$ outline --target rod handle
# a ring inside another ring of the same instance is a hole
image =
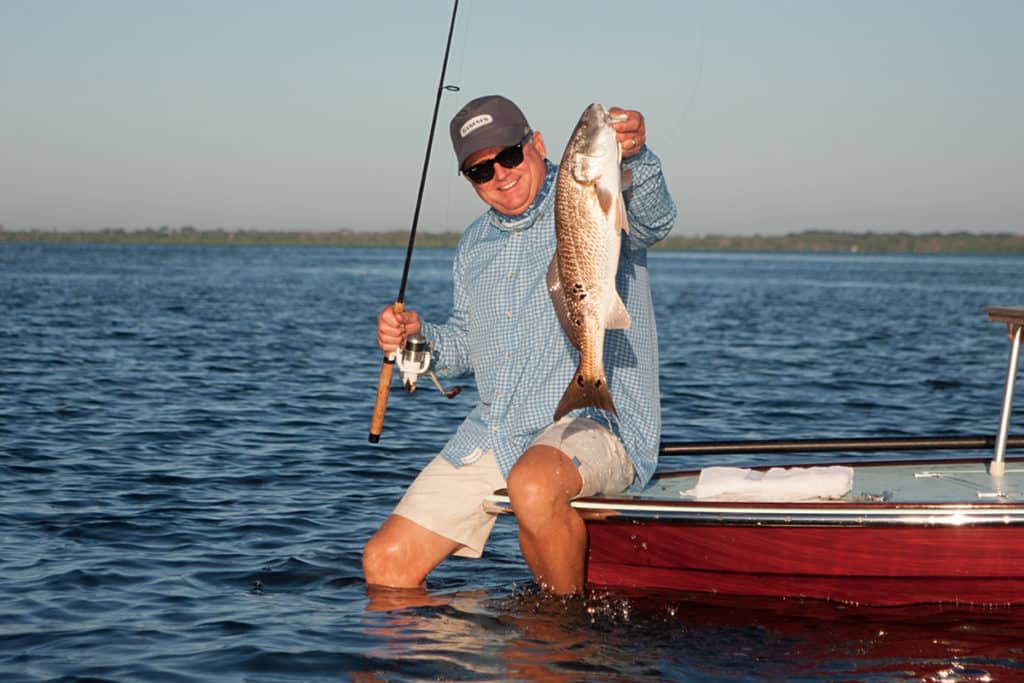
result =
[[[382,430],[395,364],[395,360],[391,354],[386,354],[381,367],[377,391],[369,435],[369,442],[375,444],[379,442]],[[394,313],[399,314],[404,310],[404,304],[400,301],[396,301],[393,307]]]

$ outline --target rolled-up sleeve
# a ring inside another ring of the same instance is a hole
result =
[[[631,185],[625,190],[625,198],[630,229],[630,239],[639,246],[648,247],[665,238],[673,226],[677,213],[677,208],[669,193],[664,176],[660,159],[646,146],[640,152],[624,161],[624,168],[632,174]]]

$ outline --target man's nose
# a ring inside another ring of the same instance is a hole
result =
[[[497,184],[501,182],[510,175],[513,169],[508,169],[503,166],[499,163],[494,163],[493,167],[494,169],[494,179]]]

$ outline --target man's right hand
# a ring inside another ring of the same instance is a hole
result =
[[[389,304],[382,309],[377,318],[377,340],[378,344],[385,354],[389,354],[400,346],[404,345],[406,339],[409,335],[418,334],[421,328],[421,324],[418,314],[411,310],[404,310],[397,314],[394,309],[394,304]]]

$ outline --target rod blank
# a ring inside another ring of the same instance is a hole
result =
[[[394,305],[395,314],[400,313],[404,310],[404,300],[423,196],[441,98],[444,90],[459,89],[453,86],[446,87],[444,83],[458,8],[459,0],[454,0],[452,13],[430,127],[408,243],[398,295]],[[374,444],[379,443],[390,390],[394,367],[394,361],[385,355],[380,371],[377,390],[369,435],[369,442]]]

